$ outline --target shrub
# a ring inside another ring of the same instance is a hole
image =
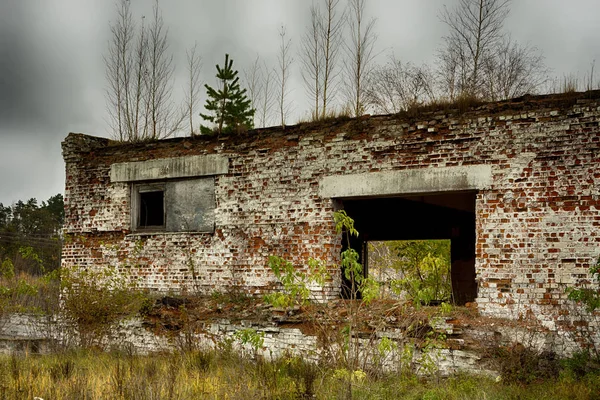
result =
[[[100,345],[102,340],[115,326],[121,320],[133,316],[139,312],[145,302],[145,296],[123,277],[112,267],[101,271],[71,270],[63,270],[61,283],[63,298],[62,310],[64,318],[76,329],[79,337],[80,344],[86,347],[94,345]]]

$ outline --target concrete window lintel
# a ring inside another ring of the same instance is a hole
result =
[[[129,182],[196,177],[224,174],[228,173],[229,158],[225,156],[210,154],[212,155],[201,155],[169,158],[144,161],[117,163],[111,165],[110,174],[111,182]]]
[[[470,190],[480,190],[488,188],[492,183],[492,168],[488,165],[468,165],[470,166],[437,167],[392,171],[326,176],[320,182],[320,195],[324,198],[345,198],[375,196],[386,196],[410,194],[465,191]]]

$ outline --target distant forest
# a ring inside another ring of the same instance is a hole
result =
[[[21,200],[11,205],[6,206],[0,203],[0,264],[12,263],[15,273],[25,273],[33,275],[40,275],[56,269],[60,266],[60,255],[62,242],[61,232],[64,220],[64,206],[62,194],[58,194],[39,204],[36,198],[32,198],[25,202]]]

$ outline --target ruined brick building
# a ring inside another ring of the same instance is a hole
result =
[[[339,257],[342,239],[334,230],[333,211],[344,208],[355,221],[360,235],[353,246],[361,250],[369,240],[445,238],[451,240],[453,290],[456,303],[476,302],[482,314],[513,318],[530,313],[550,329],[559,330],[564,321],[568,302],[564,288],[590,280],[588,270],[600,254],[600,92],[530,97],[460,109],[419,110],[411,113],[303,124],[291,127],[254,130],[243,136],[178,138],[141,144],[122,144],[82,134],[70,134],[62,144],[66,166],[64,267],[92,268],[115,267],[147,288],[163,291],[193,291],[207,293],[234,288],[258,294],[278,287],[267,265],[268,255],[280,255],[292,261],[297,268],[305,268],[309,256],[329,264],[332,281],[314,291],[330,298],[340,295]]]

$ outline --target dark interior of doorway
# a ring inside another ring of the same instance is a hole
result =
[[[352,238],[350,245],[361,254],[361,261],[368,276],[367,254],[369,241],[451,239],[451,275],[453,300],[454,304],[459,305],[474,301],[477,295],[477,287],[475,273],[475,192],[457,192],[459,193],[428,194],[394,197],[375,197],[341,200],[341,206],[354,221],[360,236]],[[342,282],[342,295],[348,295],[344,288],[348,286],[348,282]]]

